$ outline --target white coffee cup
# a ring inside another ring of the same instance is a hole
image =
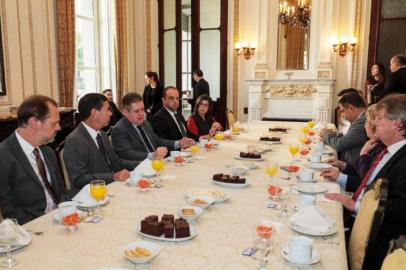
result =
[[[299,176],[301,181],[311,181],[313,180],[314,170],[310,169],[302,169],[300,172]]]
[[[170,156],[172,159],[176,157],[176,156],[180,156],[181,154],[181,152],[179,151],[170,151]]]
[[[309,160],[312,162],[317,162],[317,163],[321,162],[321,154],[317,153],[313,153],[309,156]]]
[[[315,145],[315,149],[319,151],[323,151],[325,146],[323,142],[319,142]]]
[[[67,216],[73,214],[77,212],[77,203],[72,201],[66,201],[68,202],[63,202],[58,204],[59,214],[61,219],[62,219]]]
[[[312,252],[313,240],[309,238],[302,236],[293,236],[289,238],[289,255],[288,257],[290,262],[301,264],[306,264],[311,262],[312,258]]]
[[[208,141],[207,139],[201,139],[200,142],[200,147],[204,149],[205,148],[205,144],[209,142]]]
[[[316,201],[316,197],[311,195],[307,195],[301,194],[303,195],[299,195],[298,204],[299,210],[303,209],[310,206],[314,206]]]

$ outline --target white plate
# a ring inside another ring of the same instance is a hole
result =
[[[315,183],[318,181],[316,179],[306,180],[301,180],[300,176],[298,174],[297,178],[300,183]]]
[[[187,151],[181,151],[180,155],[183,157],[187,158],[192,156],[192,153]]]
[[[309,183],[305,183],[301,182],[303,183],[298,184],[296,188],[298,192],[309,194],[314,194],[323,193],[327,191],[327,188],[319,184]]]
[[[212,180],[213,183],[220,186],[235,188],[241,188],[246,187],[250,185],[249,181],[246,178],[246,183],[244,184],[240,184],[228,183]]]
[[[216,189],[194,189],[196,190],[191,190],[187,192],[186,197],[195,196],[210,196],[214,198],[214,203],[221,203],[226,201],[230,199],[231,198],[231,194],[222,190]]]
[[[335,234],[337,231],[337,227],[336,223],[331,227],[329,231],[325,232],[320,232],[316,231],[306,228],[302,227],[299,225],[289,222],[289,227],[293,230],[300,233],[312,236],[327,236]]]
[[[154,236],[142,233],[140,229],[141,229],[140,224],[139,227],[137,228],[137,232],[141,235],[145,237],[150,238],[156,240],[170,242],[180,242],[189,240],[197,236],[197,232],[195,227],[190,224],[189,223],[190,231],[190,235],[189,237],[181,238],[165,238],[164,235],[163,235],[159,237]]]
[[[235,156],[235,159],[239,160],[250,161],[263,161],[264,159],[262,156],[260,156],[262,157],[257,159],[249,158],[243,158],[239,156]]]
[[[246,162],[242,162],[244,163],[242,164],[251,170],[255,169],[259,166],[258,163],[254,162],[244,161]]]
[[[319,252],[317,251],[313,248],[312,251],[312,259],[309,263],[301,264],[298,265],[309,265],[314,264],[319,262],[321,257]],[[298,264],[299,263],[292,262],[290,261],[289,256],[289,247],[286,247],[281,250],[281,254],[282,258],[289,262],[294,264]]]
[[[280,141],[260,141],[263,143],[270,145],[282,144],[282,142]]]
[[[31,243],[32,239],[31,234],[25,230],[25,229],[18,225],[18,229],[23,239],[24,244],[20,245],[12,246],[10,247],[10,251],[18,250],[19,249],[29,245]],[[4,253],[6,252],[6,248],[4,247],[0,247],[0,253]]]
[[[231,194],[227,192],[224,192],[224,196],[221,198],[216,197],[215,200],[214,204],[215,203],[222,203],[227,201],[231,198]]]
[[[52,216],[53,220],[58,223],[61,223],[61,219],[60,214],[58,209],[57,209],[53,212]],[[77,210],[77,212],[79,216],[79,220],[80,220],[86,216],[87,214],[86,212],[79,210]]]
[[[187,197],[186,198],[186,202],[190,205],[202,208],[204,209],[209,207],[210,205],[214,203],[214,198],[210,196],[189,196]],[[193,201],[197,199],[199,199],[207,202],[207,204],[194,204]]]
[[[196,206],[192,206],[188,205],[190,206],[185,206],[181,207],[177,210],[177,214],[181,217],[187,220],[188,221],[192,221],[197,219],[201,216],[204,211],[202,208]],[[195,215],[184,215],[182,212],[183,209],[193,209],[195,211]]]
[[[124,247],[122,251],[123,256],[129,261],[136,264],[140,264],[147,263],[154,259],[160,252],[160,249],[158,245],[154,243],[143,241],[139,241],[141,242],[134,242]],[[151,255],[147,257],[140,258],[136,258],[129,256],[128,256],[124,253],[129,250],[133,250],[138,247],[141,247],[146,249],[150,251]]]
[[[330,164],[323,163],[309,162],[308,165],[309,168],[316,170],[323,170],[327,169],[332,168],[332,165]]]
[[[144,171],[140,173],[142,174],[141,175],[146,178],[151,178],[156,176],[157,175],[156,172],[150,171]]]
[[[86,203],[85,202],[77,201],[72,199],[72,201],[74,201],[78,203],[78,208],[91,208],[99,206],[103,206],[104,205],[109,201],[109,197],[107,195],[104,200],[99,202],[98,201]]]

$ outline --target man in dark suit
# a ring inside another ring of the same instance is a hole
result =
[[[203,71],[200,69],[197,69],[193,70],[192,75],[193,79],[196,83],[193,88],[193,98],[191,102],[192,114],[195,106],[195,103],[198,97],[204,94],[210,96],[210,88],[208,83],[203,77]]]
[[[64,187],[55,153],[46,144],[52,141],[60,127],[59,123],[60,117],[56,102],[48,97],[36,95],[28,98],[21,104],[17,112],[18,128],[5,140],[0,145],[0,155],[4,158],[0,158],[0,208],[4,218],[16,218],[20,225],[26,223],[56,208],[58,203],[69,199]]]
[[[171,140],[181,140],[183,137],[187,141],[189,145],[195,142],[193,141],[199,139],[187,130],[187,125],[182,113],[177,111],[179,106],[179,90],[172,86],[169,86],[164,89],[162,99],[163,103],[163,107],[153,116],[151,123],[154,131],[159,137]]]
[[[376,134],[387,147],[387,152],[372,173],[369,179],[368,184],[372,185],[375,180],[381,178],[387,178],[389,181],[388,194],[388,199],[386,204],[383,222],[380,234],[380,239],[378,244],[377,269],[379,269],[388,249],[389,240],[398,238],[401,235],[406,234],[406,130],[406,95],[393,95],[385,98],[378,102],[377,107],[378,114],[374,122],[376,126]]]
[[[101,130],[105,131],[108,134],[110,134],[111,130],[112,126],[113,128],[117,122],[121,119],[123,115],[122,114],[118,109],[116,105],[113,100],[113,93],[111,89],[105,89],[103,92],[103,93],[106,97],[108,99],[109,107],[112,113],[108,125]]]
[[[124,116],[116,125],[112,131],[112,144],[118,155],[121,158],[132,160],[137,160],[141,161],[147,158],[154,159],[162,159],[168,154],[168,147],[170,150],[182,148],[186,148],[189,146],[189,142],[185,137],[178,141],[163,139],[159,137],[154,133],[150,124],[144,117],[144,105],[142,96],[136,93],[129,93],[123,97],[123,110]]]
[[[390,61],[390,66],[391,74],[389,74],[387,82],[383,91],[383,93],[385,96],[392,93],[397,93],[406,94],[406,58],[403,54],[399,54],[394,56],[393,56]]]
[[[107,98],[104,95],[96,93],[90,93],[81,98],[78,105],[78,108],[82,121],[79,126],[66,138],[63,156],[69,177],[72,193],[75,194],[88,183],[95,179],[105,180],[106,184],[116,181],[125,181],[130,175],[128,170],[133,170],[139,162],[120,159],[115,152],[107,136],[101,129],[108,124],[111,114]]]
[[[335,149],[340,155],[340,160],[344,161],[348,163],[352,163],[359,157],[361,149],[366,142],[367,138],[364,126],[366,118],[365,116],[366,104],[364,99],[357,93],[350,92],[342,96],[339,101],[339,107],[341,112],[348,121],[351,122],[351,126],[345,135],[340,134],[336,134],[330,130],[324,129],[320,131],[320,136],[326,144]]]

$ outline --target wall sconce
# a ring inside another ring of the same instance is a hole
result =
[[[242,54],[243,54],[244,58],[248,60],[253,54],[254,56],[254,52],[256,48],[256,44],[255,42],[251,42],[251,43],[249,46],[247,42],[243,42],[241,43],[237,42],[235,45],[235,50],[238,56]]]
[[[348,51],[353,51],[356,44],[357,44],[357,40],[355,37],[351,37],[349,40],[347,37],[342,37],[340,41],[336,38],[332,38],[330,41],[331,45],[333,46],[334,52],[337,52],[338,51],[340,56],[344,56],[346,55]]]

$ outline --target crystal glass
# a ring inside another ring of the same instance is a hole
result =
[[[288,149],[290,153],[291,153],[293,158],[295,157],[295,156],[299,151],[299,145],[297,144],[289,144],[289,148]]]
[[[297,176],[296,175],[296,174],[300,169],[300,161],[294,160],[292,160],[290,164],[289,164],[287,168],[289,173],[290,173],[291,177]]]
[[[155,187],[158,188],[162,187],[163,185],[161,179],[161,172],[163,169],[165,165],[165,163],[163,159],[154,159],[156,160],[152,160],[151,164],[153,169],[154,169],[157,174],[157,182],[155,183]]]
[[[267,261],[267,256],[273,247],[272,241],[273,227],[265,222],[264,222],[255,227],[255,241],[254,245],[256,249],[257,249],[261,252],[260,259],[260,265],[258,269],[264,269],[265,265]]]
[[[215,134],[215,139],[219,142],[224,139],[224,133],[220,132],[219,132]]]
[[[310,128],[306,126],[301,128],[301,133],[305,135],[307,135],[310,129],[308,129]]]
[[[270,178],[270,180],[272,180],[274,176],[278,173],[279,166],[277,161],[266,161],[265,164],[265,171],[268,175]]]
[[[314,121],[308,121],[307,123],[307,127],[310,129],[312,129],[316,124],[316,122]]]
[[[90,194],[92,198],[99,202],[103,201],[105,199],[107,191],[105,181],[103,180],[94,180],[90,182]],[[101,210],[100,203],[96,206],[96,213],[101,213]]]
[[[11,256],[11,250],[10,250],[12,245],[15,245],[18,240],[19,233],[18,230],[18,224],[16,220],[14,219],[4,219],[0,225],[0,246],[4,247],[6,250],[6,256],[4,260],[0,264],[3,268],[4,267],[10,268],[18,264],[17,260]]]
[[[192,145],[190,148],[190,150],[193,156],[194,161],[195,160],[197,159],[196,156],[197,154],[200,150],[199,145],[195,144],[197,145]]]

